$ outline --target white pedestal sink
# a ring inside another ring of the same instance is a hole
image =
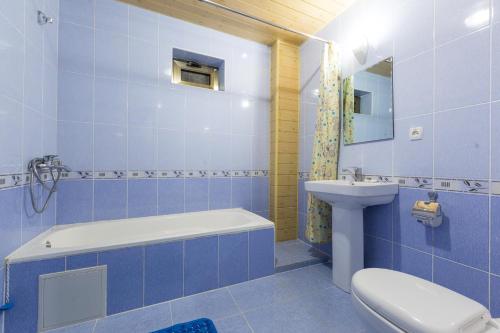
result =
[[[382,183],[354,182],[342,180],[332,180],[330,181],[305,181],[305,189],[316,197],[332,205],[333,209],[332,261],[333,269],[333,280],[334,284],[347,292],[351,292],[351,277],[357,271],[364,268],[363,209],[368,206],[386,204],[392,202],[399,189],[398,183]]]

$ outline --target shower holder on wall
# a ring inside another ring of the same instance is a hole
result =
[[[28,170],[30,174],[29,183],[29,187],[32,206],[35,212],[41,214],[46,208],[51,197],[56,190],[56,186],[60,179],[63,172],[68,172],[72,170],[70,168],[62,164],[61,160],[55,155],[47,155],[42,157],[32,159],[28,164]],[[46,198],[40,207],[37,203],[38,199],[35,193],[35,187],[38,182],[48,193]],[[52,183],[51,187],[46,183],[50,180]]]
[[[48,23],[52,24],[54,21],[54,19],[53,18],[48,16],[43,12],[39,10],[37,12],[37,16],[38,24],[40,25],[44,25]]]

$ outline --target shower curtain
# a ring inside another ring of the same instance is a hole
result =
[[[343,89],[343,130],[344,144],[350,144],[354,143],[354,77],[350,76],[344,80]]]
[[[339,54],[332,42],[325,45],[321,65],[319,102],[317,110],[317,115],[315,136],[313,146],[313,153],[310,180],[330,180],[337,179],[337,169],[338,163],[340,119],[340,71]],[[332,215],[331,206],[309,194],[308,199],[308,213],[306,231],[306,238],[313,243],[325,243],[331,241],[332,231]]]

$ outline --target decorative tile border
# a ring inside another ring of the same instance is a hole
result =
[[[115,170],[109,171],[75,171],[62,173],[61,179],[71,180],[82,179],[142,179],[181,178],[212,178],[235,177],[265,177],[269,175],[269,170],[186,170],[139,170],[135,171]],[[24,174],[16,174],[0,175],[0,189],[15,187],[29,184],[30,176],[27,172]],[[42,174],[43,179],[50,180],[49,174]]]
[[[372,175],[363,175],[364,181],[393,182],[398,183],[401,187],[427,189],[431,190],[446,191],[469,193],[485,194],[500,195],[500,181],[492,181],[491,183],[487,180],[457,179],[453,179],[422,177],[407,177]],[[299,180],[308,180],[310,174],[307,172],[299,172]],[[346,174],[339,174],[338,178],[342,180],[352,180],[352,175]]]
[[[474,193],[489,194],[489,182],[484,180],[469,180],[447,179],[436,179],[436,183],[435,190],[452,191],[461,192]]]
[[[402,187],[420,188],[425,189],[432,189],[433,187],[433,180],[432,178],[422,177],[392,177],[393,181],[396,182]]]

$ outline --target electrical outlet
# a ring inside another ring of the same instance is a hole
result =
[[[415,140],[422,140],[423,138],[423,127],[411,127],[409,131],[409,136],[410,140],[414,141]]]

